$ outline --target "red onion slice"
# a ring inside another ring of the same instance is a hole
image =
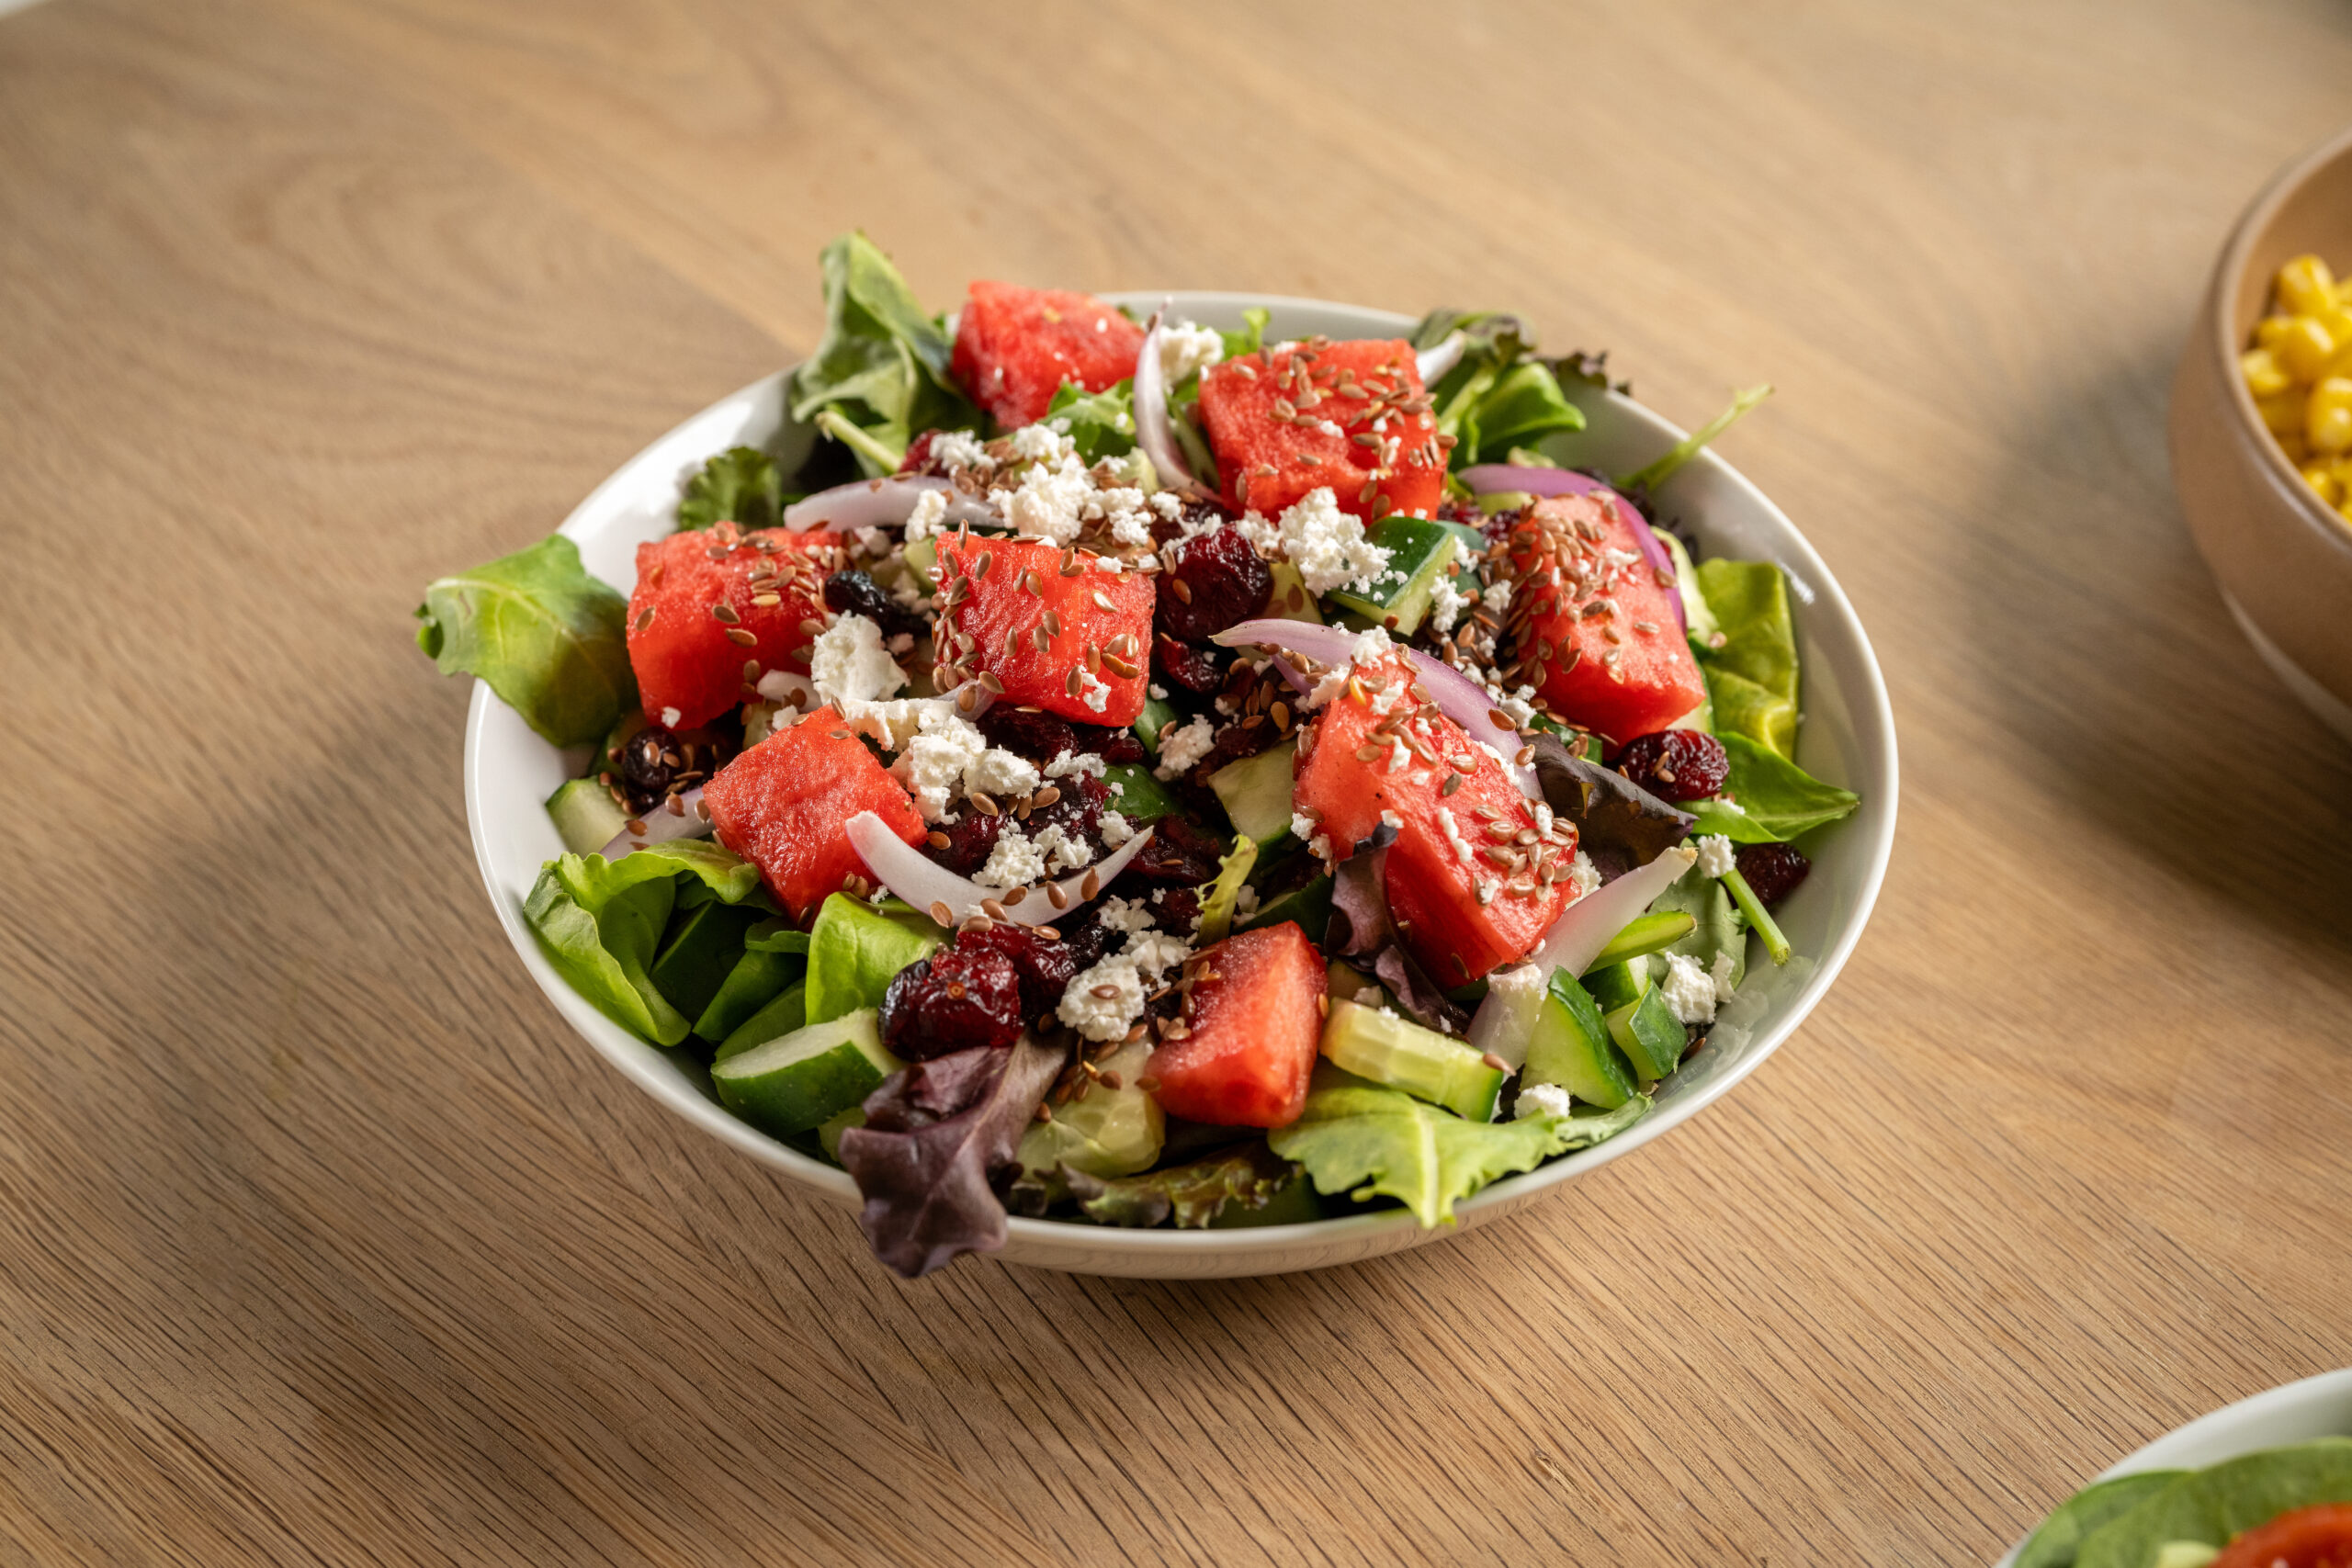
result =
[[[944,523],[1000,524],[1001,520],[988,507],[965,496],[946,479],[933,476],[910,475],[860,480],[813,494],[784,509],[782,523],[786,531],[800,532],[820,526],[841,529],[904,525],[922,495],[932,491],[945,491],[948,502]]]
[[[1138,443],[1152,464],[1161,486],[1183,493],[1201,495],[1207,493],[1191,471],[1173,435],[1166,380],[1160,358],[1161,329],[1165,307],[1152,316],[1138,354],[1132,389],[1133,410]]]
[[[1055,882],[1040,884],[1021,890],[987,888],[936,863],[899,839],[876,812],[861,811],[846,823],[845,836],[877,880],[901,899],[938,919],[943,911],[950,918],[941,922],[951,927],[974,915],[988,914],[981,907],[985,899],[1001,908],[1005,919],[1026,925],[1045,925],[1080,908],[1108,886],[1151,839],[1153,830],[1146,829],[1096,864]],[[1019,902],[1008,902],[1008,895],[1020,892]],[[1095,886],[1092,894],[1085,890],[1091,878]],[[1058,905],[1053,892],[1062,895]]]
[[[617,860],[639,849],[675,840],[708,836],[713,830],[711,822],[701,811],[702,789],[698,786],[673,797],[679,808],[673,812],[666,801],[630,822],[642,827],[641,833],[626,827],[597,852],[608,860]]]
[[[1497,706],[1491,694],[1465,673],[1425,652],[1398,645],[1429,689],[1432,703],[1474,739],[1504,751],[1506,770],[1527,795],[1536,798],[1541,793],[1533,769],[1508,760],[1520,745],[1517,726]],[[1278,619],[1244,621],[1212,638],[1227,647],[1263,645],[1286,648],[1329,665],[1346,662],[1360,634],[1343,627]]]
[[[1465,334],[1457,329],[1431,348],[1421,352],[1417,355],[1419,376],[1424,389],[1432,385],[1458,364],[1465,352],[1467,341]]]
[[[1579,977],[1603,946],[1684,874],[1698,857],[1689,845],[1676,845],[1644,865],[1572,902],[1524,963],[1547,979],[1555,969]],[[1510,1061],[1523,1062],[1527,1040],[1523,1032],[1512,1039],[1513,1031],[1532,1026],[1534,1011],[1521,1009],[1513,987],[1498,991],[1490,981],[1488,994],[1474,1016],[1468,1038],[1473,1045]]]
[[[1476,465],[1463,470],[1460,477],[1476,494],[1517,491],[1540,496],[1590,494],[1623,519],[1647,563],[1675,587],[1668,597],[1679,628],[1687,634],[1687,622],[1673,560],[1645,518],[1625,498],[1603,481],[1571,470],[1512,465]]]

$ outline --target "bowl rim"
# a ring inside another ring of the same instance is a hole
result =
[[[1805,611],[1845,624],[1860,655],[1845,692],[1861,767],[1878,761],[1876,775],[1850,782],[1867,805],[1844,830],[1871,833],[1851,916],[1799,987],[1765,1043],[1702,1089],[1601,1143],[1495,1182],[1456,1203],[1453,1234],[1644,1145],[1703,1111],[1757,1069],[1805,1020],[1838,976],[1868,924],[1891,856],[1899,803],[1897,738],[1883,674],[1866,630],[1840,585],[1800,528],[1747,478],[1708,447],[1691,459],[1739,491],[1783,533],[1783,557],[1804,570],[1816,592]],[[468,821],[479,873],[513,947],[551,1003],[596,1052],[650,1095],[704,1132],[832,1200],[854,1207],[861,1201],[849,1174],[775,1140],[679,1081],[660,1051],[609,1020],[556,975],[500,882],[485,827],[484,801],[492,789],[481,739],[496,696],[478,679],[467,716],[463,771]],[[1387,1233],[1421,1230],[1409,1211],[1389,1210],[1287,1224],[1215,1230],[1128,1229],[1010,1215],[1006,1249],[1049,1267],[1053,1251],[1075,1245],[1138,1258],[1201,1256],[1277,1258],[1304,1247],[1364,1242]],[[1189,308],[1265,306],[1347,314],[1370,326],[1408,331],[1415,317],[1326,299],[1246,291],[1148,289],[1105,292],[1105,300],[1150,310],[1166,299]],[[557,532],[573,536],[649,455],[721,407],[754,399],[797,369],[797,360],[692,412],[617,467],[573,508]],[[1609,389],[1602,394],[1620,412],[1671,444],[1688,434],[1634,400]]]
[[[2352,125],[2346,125],[2291,159],[2273,175],[2236,220],[2215,265],[2207,290],[2208,348],[2218,363],[2230,403],[2244,431],[2262,453],[2261,461],[2275,488],[2289,495],[2296,515],[2323,539],[2324,547],[2343,556],[2352,566],[2352,525],[2319,499],[2264,422],[2238,365],[2244,349],[2234,333],[2233,302],[2249,265],[2251,253],[2284,207],[2320,169],[2352,153]]]

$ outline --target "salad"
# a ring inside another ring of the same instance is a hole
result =
[[[2198,1471],[2161,1470],[2122,1475],[2091,1484],[2055,1510],[2018,1553],[2016,1568],[2352,1568],[2352,1438],[2329,1438],[2250,1454]]]
[[[1479,1188],[1632,1126],[1740,992],[1754,943],[1773,964],[1791,956],[1771,910],[1807,874],[1799,840],[1859,804],[1792,761],[1802,688],[1786,583],[1773,563],[1701,559],[1650,496],[1765,389],[1636,474],[1578,472],[1549,454],[1585,423],[1566,385],[1607,385],[1600,358],[1543,356],[1516,316],[1436,310],[1404,339],[1268,341],[1263,310],[1227,333],[1067,292],[975,282],[953,325],[924,311],[882,253],[855,232],[824,251],[825,336],[786,386],[793,430],[817,434],[805,457],[743,446],[712,456],[685,483],[674,533],[639,547],[627,592],[594,578],[561,536],[427,589],[418,642],[446,673],[473,673],[581,766],[547,804],[569,852],[546,863],[523,911],[555,968],[623,1028],[707,1067],[715,1098],[748,1122],[854,1177],[876,1256],[910,1277],[1003,1243],[1009,1213],[1124,1226],[1271,1224],[1398,1204],[1432,1227]]]

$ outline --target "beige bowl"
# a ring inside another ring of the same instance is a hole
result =
[[[2352,274],[2352,127],[2286,166],[2251,204],[2224,247],[2177,370],[2170,415],[2170,449],[2176,484],[2194,538],[2235,618],[2262,657],[2302,702],[2338,732],[2352,740],[2352,528],[2311,491],[2264,425],[2236,363],[2268,300],[2270,285],[2281,264],[2298,254],[2315,252],[2342,273]]]

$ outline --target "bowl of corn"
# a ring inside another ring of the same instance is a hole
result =
[[[2282,169],[2246,209],[2224,246],[2176,372],[2170,417],[2170,447],[2176,484],[2195,542],[2216,579],[2226,604],[2261,657],[2307,706],[2352,740],[2352,127]]]

